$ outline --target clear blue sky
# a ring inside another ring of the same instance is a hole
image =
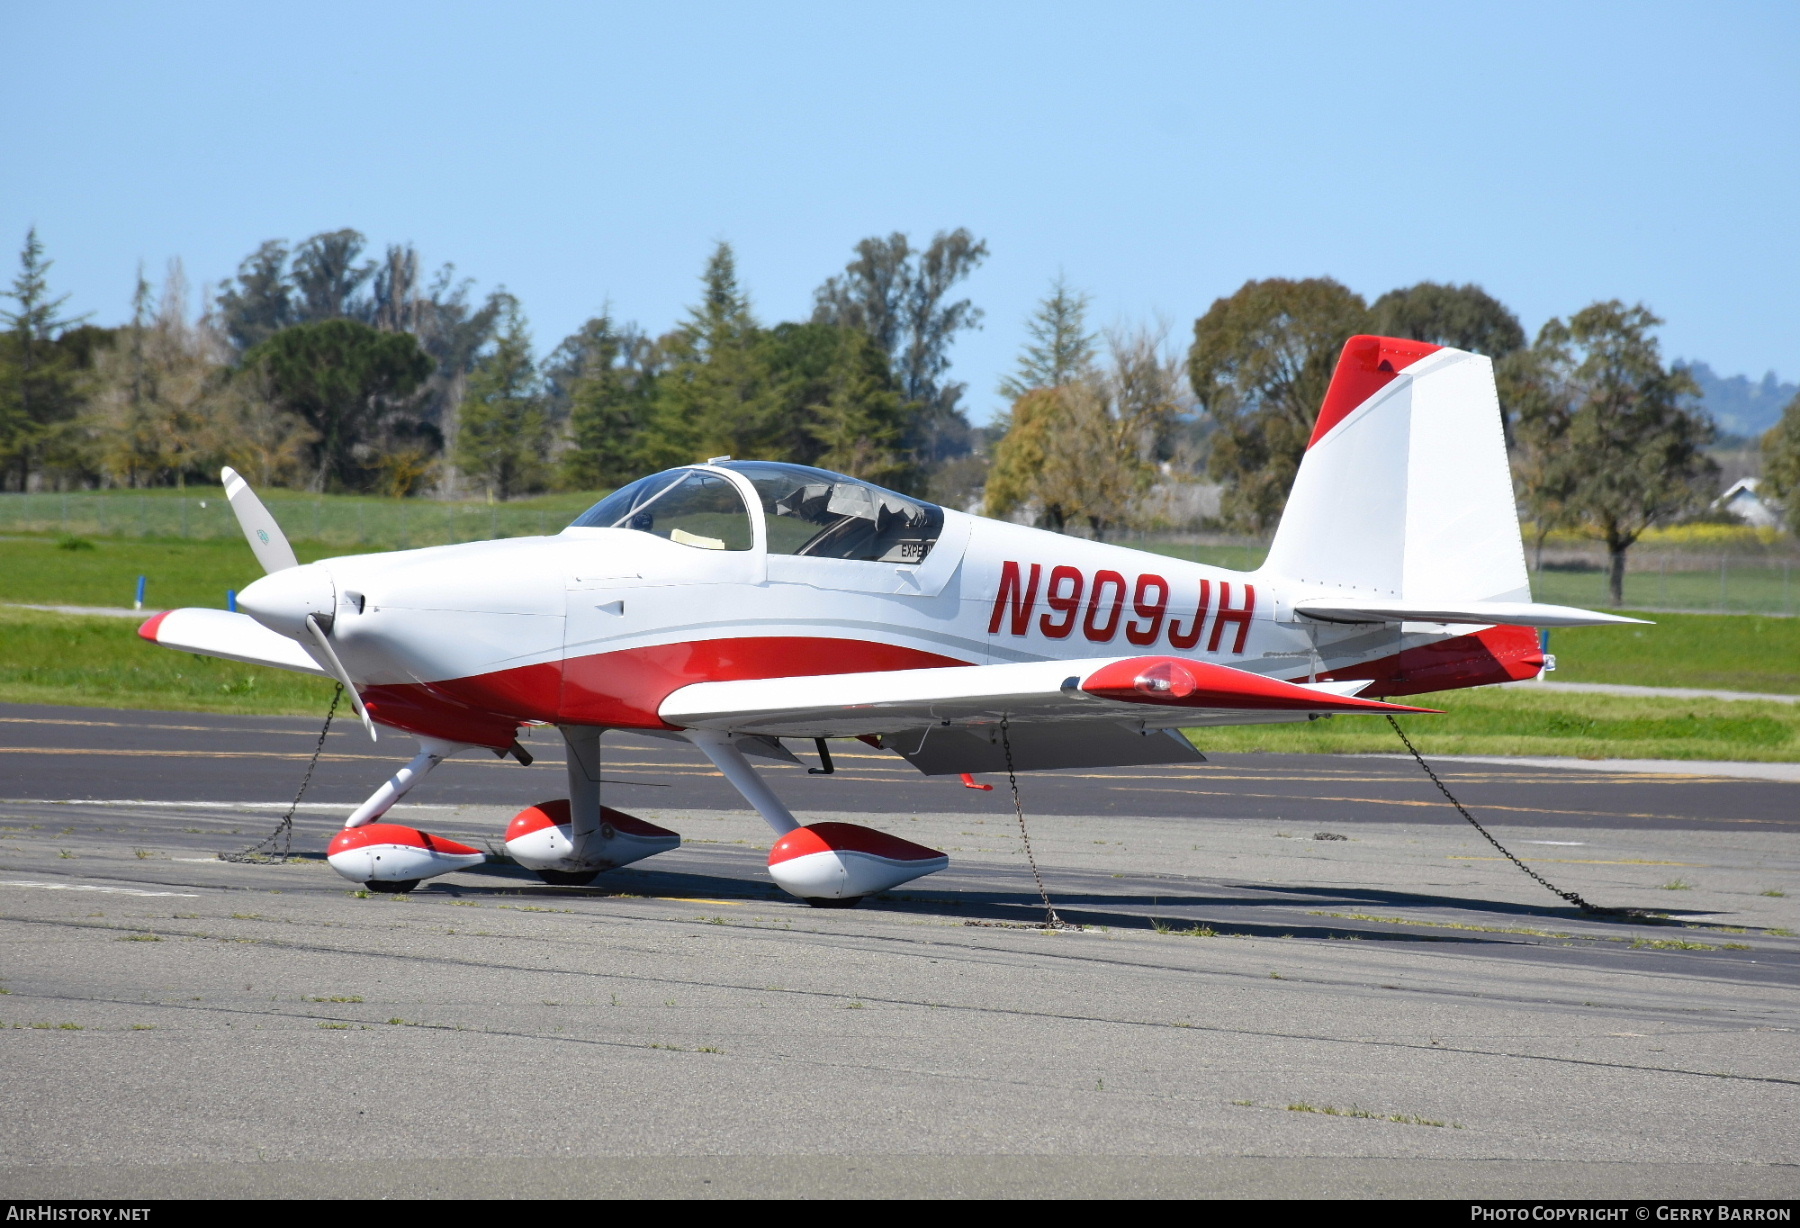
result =
[[[509,4],[46,4],[16,0],[0,8],[0,261],[35,222],[75,309],[114,323],[125,314],[135,266],[181,256],[195,284],[223,279],[259,241],[353,225],[376,245],[411,240],[430,264],[451,260],[483,289],[503,283],[521,297],[545,350],[603,304],[659,332],[682,314],[711,243],[728,238],[764,320],[803,317],[813,288],[868,234],[969,226],[993,251],[967,291],[988,314],[985,329],[958,342],[954,368],[980,421],[1020,343],[1022,321],[1057,270],[1094,295],[1099,324],[1164,316],[1179,339],[1212,301],[1252,277],[1332,275],[1368,296],[1422,279],[1480,282],[1536,326],[1601,297],[1643,301],[1666,318],[1666,353],[1708,361],[1721,373],[1800,375],[1800,4],[1199,5]]]

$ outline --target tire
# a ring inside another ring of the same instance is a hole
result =
[[[588,886],[601,874],[600,870],[572,872],[545,869],[534,871],[546,884],[558,886]]]
[[[860,904],[863,897],[836,898],[809,897],[804,900],[808,905],[817,908],[853,908]]]
[[[421,880],[420,879],[391,881],[387,880],[371,880],[363,884],[365,888],[373,892],[389,894],[407,894],[416,888]]]

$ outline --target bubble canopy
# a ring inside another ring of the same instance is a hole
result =
[[[915,565],[926,559],[941,533],[944,517],[942,509],[862,480],[812,467],[778,462],[734,461],[718,465],[746,477],[759,495],[771,554]],[[654,474],[622,487],[578,517],[571,527],[630,528],[695,548],[721,550],[749,550],[754,542],[749,513],[736,486],[712,467],[685,467]]]

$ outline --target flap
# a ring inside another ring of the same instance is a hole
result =
[[[1009,750],[1012,769],[1021,771],[1204,763],[1204,756],[1176,729],[1141,730],[1112,722],[1026,723],[1009,729],[1003,746],[998,725],[989,725],[983,729],[930,727],[904,731],[881,740],[883,748],[895,750],[927,776],[1007,771]]]

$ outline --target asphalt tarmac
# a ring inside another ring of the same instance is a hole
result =
[[[920,777],[895,757],[856,747],[829,777],[773,766],[768,777],[803,817],[861,821],[949,851],[952,868],[852,910],[813,910],[775,891],[761,869],[771,834],[693,751],[648,739],[607,736],[607,802],[682,832],[685,846],[577,889],[551,888],[505,863],[432,880],[408,897],[361,896],[318,856],[345,812],[409,754],[411,744],[339,724],[297,819],[293,860],[249,866],[216,859],[263,836],[292,797],[318,731],[314,721],[10,706],[0,714],[0,1085],[0,1197],[311,1196],[1101,1196],[1788,1197],[1799,1195],[1800,784],[1456,765],[1444,779],[1539,874],[1632,917],[1587,917],[1530,881],[1458,819],[1411,763],[1399,760],[1234,754],[1197,767],[1029,775],[1020,786],[1045,884],[1073,931],[1047,932],[1003,777],[991,794]],[[524,804],[563,795],[559,750],[540,733],[541,766],[452,759],[394,811],[393,819],[480,844]]]

